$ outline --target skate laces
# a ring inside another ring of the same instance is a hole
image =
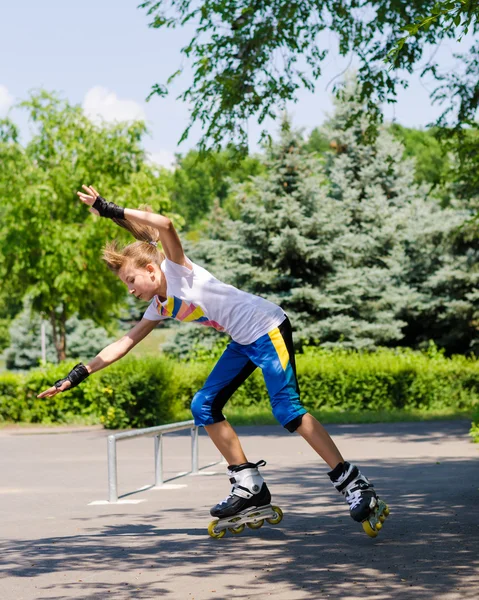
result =
[[[345,494],[346,500],[348,503],[351,509],[353,509],[360,505],[361,501],[361,491],[363,491],[359,488],[350,491],[346,491]]]
[[[359,506],[362,500],[362,493],[371,490],[374,486],[363,476],[361,475],[348,485],[343,492],[348,503],[351,509],[354,509]]]

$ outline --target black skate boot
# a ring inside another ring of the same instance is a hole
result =
[[[270,505],[271,495],[257,467],[266,465],[264,460],[255,463],[248,462],[240,465],[230,465],[227,472],[233,486],[229,496],[210,510],[211,515],[217,518],[208,525],[208,532],[211,537],[220,538],[224,536],[227,530],[234,534],[239,534],[244,531],[246,525],[251,529],[259,529],[263,525],[265,520],[271,524],[277,524],[282,520],[283,514],[279,507]]]
[[[338,464],[336,468],[328,474],[335,488],[344,495],[350,507],[350,514],[354,521],[363,523],[363,528],[368,535],[372,537],[376,536],[389,512],[387,505],[377,496],[373,485],[360,471],[357,466],[346,463]]]
[[[211,509],[210,513],[213,517],[222,518],[230,517],[251,507],[258,507],[270,504],[271,499],[271,495],[257,467],[266,465],[266,461],[262,460],[257,463],[253,463],[247,462],[240,465],[232,465],[228,467],[227,473],[233,486],[230,495]]]

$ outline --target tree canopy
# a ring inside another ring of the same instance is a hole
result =
[[[101,260],[102,248],[107,239],[125,236],[124,232],[107,220],[94,218],[77,199],[76,193],[83,183],[93,183],[105,195],[132,206],[147,202],[156,210],[168,211],[169,203],[159,174],[147,164],[140,142],[145,130],[144,123],[102,124],[97,126],[85,116],[80,106],[71,105],[54,94],[42,91],[33,93],[22,105],[33,123],[33,136],[24,148],[19,142],[15,126],[7,120],[2,123],[0,138],[0,272],[2,279],[2,294],[15,298],[20,308],[24,297],[28,292],[34,310],[50,322],[59,361],[66,357],[66,322],[74,315],[84,318],[93,318],[99,325],[108,325],[124,295],[123,285],[107,269]]]
[[[186,138],[193,123],[197,122],[203,127],[202,148],[220,145],[227,140],[244,145],[247,139],[247,119],[253,117],[261,123],[268,117],[278,117],[286,101],[295,100],[297,91],[301,86],[313,91],[322,70],[322,64],[330,49],[330,36],[323,36],[323,32],[334,32],[340,56],[356,56],[359,62],[358,74],[362,99],[369,98],[369,110],[373,111],[377,103],[394,100],[398,85],[407,85],[403,74],[413,72],[429,46],[479,29],[479,6],[475,0],[443,0],[432,6],[430,0],[303,0],[299,2],[288,0],[199,0],[146,0],[139,6],[146,10],[153,28],[175,28],[194,23],[195,33],[182,52],[193,64],[193,81],[179,96],[192,104],[190,123],[181,139]],[[439,101],[449,101],[443,114],[443,122],[453,105],[458,103],[457,120],[469,123],[479,104],[479,48],[476,44],[469,55],[463,57],[465,68],[463,73],[442,74],[433,60],[428,61],[421,74],[431,72],[441,83],[432,97]],[[154,84],[150,95],[167,93],[169,84],[184,70],[181,66],[165,83]]]
[[[270,299],[283,307],[294,324],[298,344],[317,344],[360,349],[404,345],[423,348],[432,340],[449,352],[466,352],[477,349],[477,252],[472,245],[455,243],[454,234],[472,212],[453,203],[444,209],[436,198],[428,195],[430,186],[415,183],[414,159],[404,157],[404,148],[383,125],[373,144],[367,135],[369,114],[354,82],[349,81],[336,105],[336,111],[320,131],[321,138],[329,140],[330,150],[319,161],[314,153],[308,153],[300,136],[285,124],[280,141],[269,149],[266,158],[267,172],[236,188],[241,218],[231,222],[225,219],[217,239],[201,241],[188,254],[202,264],[209,263],[214,274],[238,287]],[[361,115],[352,121],[351,114]]]

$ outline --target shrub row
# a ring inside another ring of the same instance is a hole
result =
[[[479,443],[479,405],[476,405],[473,415],[473,419],[471,428],[470,433],[472,438],[474,442]]]
[[[62,423],[82,419],[99,419],[107,428],[145,427],[174,421],[178,413],[188,407],[195,391],[201,387],[213,365],[210,361],[178,362],[162,357],[150,357],[139,359],[127,358],[92,376],[72,391],[41,400],[35,396],[67,373],[74,363],[51,366],[21,374],[7,373],[0,375],[0,420],[7,421],[41,423]],[[330,409],[349,411],[403,409],[471,409],[476,406],[479,395],[479,361],[459,356],[448,359],[433,350],[427,354],[412,351],[382,350],[369,354],[338,350],[330,351],[312,348],[297,357],[298,377],[304,404],[309,410]],[[230,402],[235,407],[267,406],[269,399],[261,374],[258,369],[234,395]]]

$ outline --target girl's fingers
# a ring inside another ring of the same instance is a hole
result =
[[[96,191],[96,189],[92,186],[90,186],[90,188],[93,193],[95,197],[95,199],[100,195],[98,191]]]
[[[37,399],[38,398],[50,397],[57,394],[55,393],[58,393],[58,389],[54,386],[50,388],[37,395]]]
[[[92,196],[84,194],[81,192],[77,192],[77,194],[81,200],[83,202],[89,205],[93,205],[95,201],[95,197],[94,199]]]

